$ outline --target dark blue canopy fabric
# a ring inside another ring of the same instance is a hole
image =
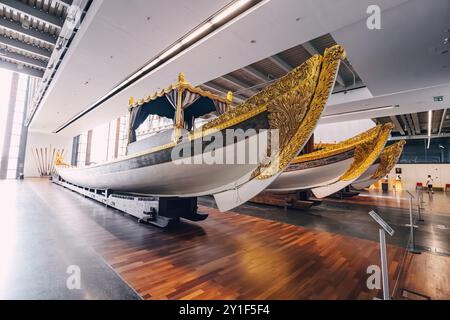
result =
[[[176,110],[165,96],[163,96],[158,98],[140,106],[133,108],[131,112],[130,125],[131,134],[130,139],[130,143],[136,141],[136,131],[142,123],[146,120],[149,115],[157,115],[161,117],[165,117],[171,119],[175,119]]]
[[[143,122],[147,119],[149,115],[155,115],[171,119],[176,123],[176,101],[177,89],[175,89],[166,94],[140,106],[134,107],[131,112],[130,124],[130,143],[136,141],[136,131]],[[183,95],[182,118],[187,130],[191,130],[193,127],[193,120],[206,114],[213,112],[215,112],[219,115],[223,113],[224,109],[221,103],[209,98],[184,90]]]

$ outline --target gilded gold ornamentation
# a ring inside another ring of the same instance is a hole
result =
[[[173,84],[166,88],[160,91],[139,100],[140,101],[135,101],[134,99],[129,101],[130,103],[130,108],[141,106],[160,97],[161,97],[175,89],[179,89],[186,90],[214,100],[228,104],[231,104],[227,99],[214,94],[210,92],[197,87],[194,87],[187,82],[183,73],[179,74],[179,83]]]
[[[196,139],[227,128],[251,118],[267,110],[268,114],[270,129],[279,129],[280,152],[276,164],[270,163],[258,166],[251,178],[266,179],[285,169],[310,137],[321,115],[333,87],[340,60],[345,59],[346,54],[343,47],[336,45],[326,50],[323,57],[319,55],[314,56],[275,83],[267,87],[257,94],[249,98],[245,102],[206,124],[199,130],[190,133],[190,139]],[[192,87],[183,79],[177,84],[171,86],[160,92],[139,101],[133,106],[139,106],[164,95],[172,90],[182,87],[187,90],[201,94],[205,96],[211,95],[216,100],[229,103],[229,101],[197,88]]]
[[[299,156],[295,158],[291,163],[296,164],[312,161],[321,159],[333,156],[342,153],[346,152],[353,149],[360,144],[364,143],[364,142],[373,140],[374,138],[378,136],[381,129],[381,124],[375,127],[358,135],[346,140],[339,143],[333,144],[326,144],[326,147],[321,148],[317,151]]]
[[[262,165],[254,172],[253,176],[258,179],[266,179],[271,177],[280,171],[284,170],[311,136],[324,109],[333,88],[340,61],[345,58],[346,54],[343,47],[337,45],[325,50],[323,58],[318,55],[311,58],[303,65],[298,68],[297,72],[305,77],[293,91],[286,91],[284,95],[279,93],[276,99],[269,101],[269,105],[268,109],[271,128],[280,130],[280,152],[276,167],[272,164]],[[287,87],[285,83],[280,84],[281,91]],[[312,101],[308,103],[308,97],[312,95]],[[317,82],[317,86],[311,88],[311,85]],[[293,118],[292,114],[296,114]]]
[[[395,143],[390,146],[385,148],[382,152],[380,156],[380,163],[377,169],[373,175],[372,175],[371,179],[379,180],[391,171],[398,161],[403,150],[404,146],[406,143],[405,139]]]
[[[390,123],[388,123],[383,125],[379,134],[376,138],[365,142],[356,146],[355,151],[354,158],[353,162],[350,167],[339,179],[345,181],[350,181],[356,179],[364,173],[375,161],[379,156],[385,145],[390,135],[390,133],[394,126]]]

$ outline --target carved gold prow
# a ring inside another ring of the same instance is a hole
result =
[[[395,126],[391,123],[386,124],[382,125],[378,135],[372,139],[356,146],[355,151],[354,158],[353,162],[350,167],[340,178],[340,180],[348,181],[356,179],[364,173],[376,160],[380,155],[390,135],[391,131]]]
[[[405,140],[401,140],[393,144],[383,150],[380,156],[380,164],[375,172],[372,176],[371,179],[379,180],[391,171],[398,161],[402,153],[404,146],[407,142]]]

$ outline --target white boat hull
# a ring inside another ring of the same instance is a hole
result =
[[[79,186],[94,189],[106,189],[138,194],[147,194],[166,197],[192,197],[218,193],[231,189],[249,180],[252,172],[257,168],[258,163],[236,164],[212,164],[204,163],[203,158],[212,154],[205,153],[190,158],[183,164],[176,161],[170,161],[165,163],[128,170],[103,174],[90,174],[89,167],[83,168],[68,168],[58,167],[57,173],[65,180]],[[258,139],[258,135],[254,135],[247,140],[216,150],[216,152],[232,152],[233,148],[248,150],[249,144],[254,143],[254,139]],[[259,151],[261,159],[266,149]],[[107,162],[100,166],[108,166]],[[123,165],[126,166],[126,160]]]
[[[322,186],[336,182],[347,170],[353,161],[353,157],[342,161],[317,167],[299,170],[284,172],[267,188],[267,191],[276,192],[280,192],[302,190],[306,190]]]
[[[374,164],[358,179],[354,182],[352,183],[352,187],[353,187],[358,190],[361,190],[369,187],[378,180],[372,178],[372,177],[376,171],[379,165],[380,164]]]

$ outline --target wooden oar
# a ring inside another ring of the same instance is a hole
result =
[[[49,164],[50,150],[47,149],[47,147],[45,147],[46,164],[46,174],[48,177],[49,173]]]
[[[32,152],[33,158],[37,169],[40,176],[40,169],[37,161],[36,156],[33,149],[31,150]]]
[[[41,160],[39,153],[39,149],[37,147],[36,149],[36,154],[38,159],[39,167],[39,171],[41,176],[43,176],[43,168]]]
[[[51,174],[54,174],[56,172],[55,168],[56,156],[55,158],[56,154],[56,150],[54,147],[53,149],[52,161],[51,170]]]
[[[52,158],[51,153],[52,147],[50,143],[49,151],[49,155],[48,158],[49,156],[48,167],[48,172],[50,176],[52,174],[51,170],[52,164]]]
[[[44,157],[44,153],[43,148],[40,148],[41,157],[42,161],[43,175],[44,177],[45,175],[45,168]]]

